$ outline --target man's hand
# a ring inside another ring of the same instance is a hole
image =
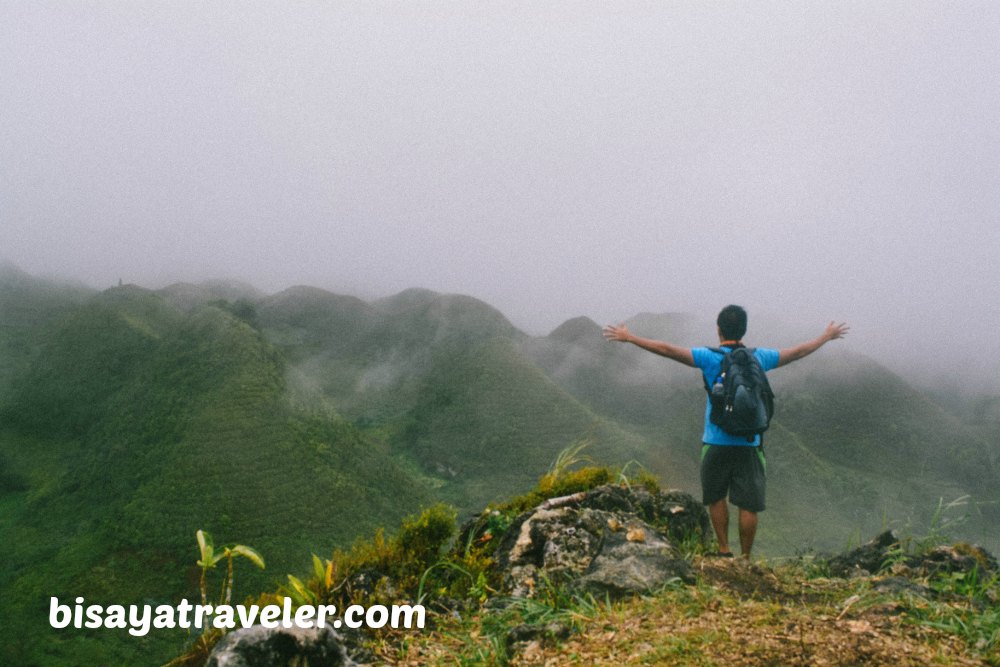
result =
[[[667,342],[648,339],[633,335],[623,323],[616,326],[612,325],[605,326],[603,330],[604,337],[609,341],[631,343],[643,349],[693,367],[696,366],[690,349],[680,347]]]
[[[827,326],[824,333],[824,337],[829,341],[836,340],[842,338],[846,335],[850,328],[846,323],[835,324],[832,320]]]
[[[849,327],[844,323],[837,324],[832,320],[826,327],[823,333],[815,339],[790,348],[783,349],[779,351],[779,358],[778,367],[782,366],[807,356],[811,354],[828,342],[842,338],[847,334]]]
[[[620,323],[618,326],[610,325],[605,326],[603,330],[603,334],[606,339],[610,341],[621,342],[629,342],[631,335],[624,323]]]

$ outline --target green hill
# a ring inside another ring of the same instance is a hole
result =
[[[6,483],[3,543],[14,545],[2,571],[5,601],[3,625],[16,632],[2,650],[5,664],[100,664],[128,662],[128,650],[169,656],[183,638],[158,635],[139,642],[117,644],[84,634],[59,636],[43,630],[48,595],[117,601],[149,599],[168,600],[192,594],[190,574],[196,552],[192,536],[199,527],[211,530],[219,540],[249,543],[267,555],[274,572],[249,577],[248,583],[270,581],[299,565],[311,550],[324,554],[432,500],[425,489],[391,460],[384,445],[372,440],[329,410],[304,409],[288,401],[283,355],[244,321],[220,308],[204,306],[183,314],[156,294],[128,286],[104,292],[66,316],[43,340],[37,360],[15,382],[3,409],[0,452],[17,484]]]
[[[12,379],[24,370],[37,353],[39,336],[53,323],[91,295],[92,291],[81,287],[71,286],[34,278],[13,266],[0,263],[0,396],[6,392]]]
[[[369,305],[347,297],[296,288],[264,302],[259,311],[264,332],[296,359],[293,370],[301,386],[317,388],[335,408],[374,438],[384,441],[399,461],[437,489],[440,496],[466,511],[514,491],[527,489],[562,448],[585,437],[593,441],[595,453],[627,461],[644,445],[642,439],[605,420],[559,387],[518,351],[517,342],[527,339],[497,310],[471,297],[412,290]]]
[[[938,505],[968,497],[947,519],[965,518],[966,525],[954,527],[965,537],[997,549],[998,503],[1000,496],[996,488],[998,444],[886,369],[866,359],[833,354],[827,359],[788,368],[789,375],[777,385],[782,408],[772,436],[775,485],[791,504],[814,487],[824,490],[816,505],[830,509],[822,518],[840,517],[836,524],[844,525],[856,516],[856,530],[869,533],[879,529],[887,517],[925,527],[934,520]]]

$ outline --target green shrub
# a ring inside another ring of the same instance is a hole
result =
[[[405,518],[402,523],[400,531],[396,539],[404,559],[423,564],[431,563],[437,560],[444,548],[456,532],[456,511],[452,508],[440,503],[422,511],[418,516]]]

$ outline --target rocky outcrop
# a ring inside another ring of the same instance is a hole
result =
[[[961,543],[950,545],[941,545],[921,553],[910,555],[904,553],[899,539],[893,531],[885,531],[866,544],[831,558],[828,563],[832,575],[844,577],[873,575],[895,562],[909,570],[925,575],[943,572],[970,572],[977,569],[984,574],[992,574],[1000,571],[996,559],[982,547]]]
[[[1000,572],[997,560],[987,551],[981,547],[964,543],[938,546],[923,554],[910,563],[911,567],[916,567],[929,574],[939,572],[970,572],[977,570],[984,574],[989,575]]]
[[[306,629],[296,627],[267,629],[261,626],[255,626],[230,632],[214,646],[205,667],[301,667],[307,665],[311,667],[352,667],[358,664],[349,655],[343,638],[330,627]]]
[[[899,548],[899,540],[893,531],[885,531],[866,544],[838,555],[829,560],[829,567],[832,574],[843,577],[855,575],[862,575],[867,576],[878,572],[888,561],[890,557],[890,550]]]
[[[676,545],[687,539],[702,540],[707,533],[709,524],[705,510],[692,496],[678,491],[651,493],[644,489],[605,485],[589,491],[549,500],[517,518],[502,538],[496,553],[506,593],[518,597],[532,597],[546,581],[613,598],[651,591],[673,580],[694,581],[689,564],[681,555]]]

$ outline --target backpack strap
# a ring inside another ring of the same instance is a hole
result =
[[[702,373],[702,377],[705,389],[708,394],[711,395],[711,386],[704,373]],[[716,347],[707,347],[707,349],[713,352],[723,355],[728,354],[720,348]]]
[[[725,355],[731,354],[740,349],[744,350],[752,356],[754,356],[757,348],[751,348],[744,346],[741,344],[732,348],[728,352],[720,348],[712,347],[708,347],[707,349],[720,354]]]

